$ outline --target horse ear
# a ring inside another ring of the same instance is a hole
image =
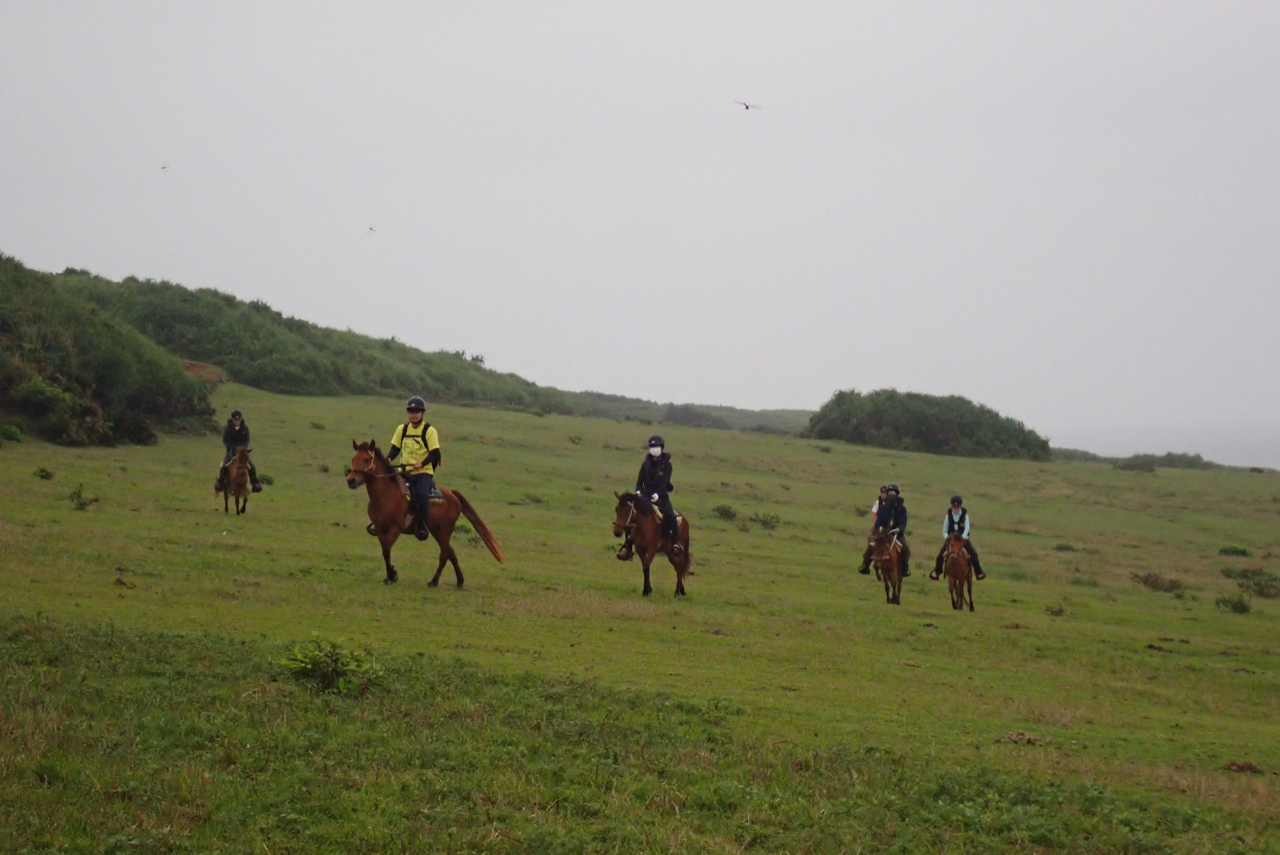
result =
[[[354,450],[359,450],[359,447],[357,441],[353,439],[352,441],[353,449]]]
[[[371,450],[376,448],[376,440],[371,439],[369,443],[369,446]]]
[[[615,498],[620,500],[622,497],[622,495],[618,493],[616,491],[614,492]]]

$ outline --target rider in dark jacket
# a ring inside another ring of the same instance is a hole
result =
[[[250,435],[247,423],[244,422],[241,410],[237,408],[232,410],[223,431],[222,438],[225,449],[225,453],[217,482],[221,485],[227,465],[234,456],[237,448],[242,447],[248,448],[250,441]],[[249,477],[253,492],[260,492],[262,488],[257,476],[256,467],[250,459]]]
[[[944,572],[943,568],[948,538],[955,532],[962,537],[965,550],[968,554],[976,579],[983,580],[987,576],[981,567],[978,555],[970,540],[971,522],[961,496],[957,494],[952,497],[950,510],[944,517],[942,528],[943,543],[936,560],[934,571],[929,574],[929,579],[938,580]]]
[[[910,549],[905,539],[905,533],[908,522],[908,513],[897,484],[889,484],[885,500],[880,503],[873,531],[894,531],[901,546],[901,555],[904,578],[910,575],[909,565]]]
[[[678,542],[678,521],[668,494],[674,490],[671,480],[673,470],[670,455],[664,451],[665,442],[661,436],[655,435],[648,439],[648,455],[641,465],[636,484],[636,493],[656,505],[663,515],[662,524],[663,533],[670,538],[676,553],[683,548]],[[630,560],[632,543],[628,537],[616,556],[622,560]]]

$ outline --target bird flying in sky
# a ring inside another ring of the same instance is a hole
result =
[[[756,109],[762,109],[759,105],[735,100],[734,103],[743,106],[745,110]]]

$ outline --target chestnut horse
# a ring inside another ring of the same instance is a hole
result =
[[[684,579],[690,574],[689,529],[687,521],[682,516],[678,518],[678,542],[682,549],[675,551],[673,542],[662,531],[661,524],[653,512],[652,504],[636,494],[629,493],[620,495],[615,493],[617,500],[613,533],[616,538],[628,534],[641,561],[644,575],[643,596],[650,596],[653,590],[650,581],[650,566],[657,554],[665,554],[675,569],[677,578],[674,596],[685,596]]]
[[[887,604],[900,605],[900,597],[903,579],[900,556],[900,545],[896,536],[889,532],[881,531],[875,533],[873,540],[873,555],[872,560],[877,576],[884,584]]]
[[[945,550],[945,569],[953,609],[962,610],[966,602],[966,584],[968,594],[967,599],[969,610],[974,611],[972,592],[973,586],[973,572],[963,538],[959,533],[952,533],[948,538]]]
[[[405,531],[413,532],[417,527],[416,515],[408,499],[401,490],[394,468],[373,441],[358,443],[353,439],[355,452],[347,479],[348,488],[355,489],[364,484],[369,497],[368,512],[371,522],[368,531],[379,539],[386,568],[385,584],[393,584],[399,579],[391,560],[391,549],[398,537]],[[445,563],[452,563],[458,588],[463,586],[464,579],[456,554],[449,541],[460,515],[465,515],[498,562],[503,563],[503,555],[494,535],[461,493],[447,488],[438,488],[443,498],[431,499],[429,507],[429,529],[440,547],[439,564],[428,586],[437,587]]]
[[[215,486],[215,497],[220,491],[224,496],[224,513],[229,513],[230,500],[234,500],[237,516],[247,512],[247,505],[250,489],[248,474],[250,470],[249,456],[251,449],[241,446],[236,448],[232,458],[225,466]]]

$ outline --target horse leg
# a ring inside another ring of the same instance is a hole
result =
[[[687,565],[687,549],[680,554],[679,560],[668,553],[668,557],[676,573],[677,578],[675,592],[674,596],[686,596],[685,592],[683,582]]]
[[[973,578],[974,578],[972,570],[971,570],[967,578],[968,598],[969,610],[973,613],[974,608],[972,592],[973,584]]]
[[[229,491],[223,491],[224,499],[224,514],[229,513],[229,499],[230,495]]]
[[[398,580],[398,575],[391,560],[391,552],[396,536],[390,532],[379,535],[386,572],[386,576],[383,581],[384,585],[395,584]]]
[[[653,556],[652,554],[646,551],[641,556],[644,579],[642,594],[646,597],[652,595],[652,588],[650,580],[650,566]]]
[[[463,587],[464,579],[455,550],[449,545],[449,560],[453,567],[456,579],[456,586],[459,588]]]

